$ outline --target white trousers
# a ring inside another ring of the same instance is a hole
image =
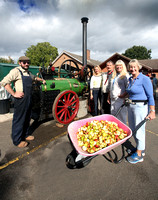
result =
[[[129,126],[133,132],[135,130],[137,125],[142,121],[144,120],[148,113],[148,107],[147,103],[145,106],[143,102],[139,102],[141,103],[137,103],[134,105],[130,104],[128,107],[128,118]],[[139,150],[145,150],[145,129],[146,123],[140,127],[137,132],[133,135],[136,142],[136,148]]]

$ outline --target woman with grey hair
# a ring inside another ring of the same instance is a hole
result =
[[[129,62],[129,70],[131,75],[132,75],[129,79],[129,84],[127,90],[126,90],[129,96],[129,98],[133,103],[128,106],[128,117],[129,127],[134,131],[136,127],[140,122],[146,118],[148,118],[151,120],[155,118],[155,101],[154,103],[152,84],[150,78],[146,76],[139,72],[139,71],[142,67],[138,61],[138,60],[134,59]],[[137,148],[133,149],[133,153],[131,156],[127,157],[127,161],[133,164],[144,161],[143,160],[143,156],[145,148],[145,124],[135,133],[137,134],[133,135],[136,143],[136,147]]]

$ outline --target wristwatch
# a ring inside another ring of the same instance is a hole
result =
[[[155,110],[151,109],[150,110],[150,111],[155,112]]]

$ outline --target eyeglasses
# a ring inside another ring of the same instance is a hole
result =
[[[27,64],[25,63],[30,64],[30,61],[23,61],[22,60],[23,64]]]

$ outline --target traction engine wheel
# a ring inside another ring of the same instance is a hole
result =
[[[53,104],[52,113],[53,111],[53,116],[55,120],[62,124],[67,124],[71,122],[74,119],[78,112],[79,106],[79,98],[77,94],[74,91],[68,90],[61,92],[56,98]]]
[[[69,77],[70,78],[74,78],[76,73],[80,73],[78,72],[80,71],[78,65],[74,60],[68,59],[69,60],[65,60],[61,65],[59,68],[58,73],[58,75],[60,78],[62,73],[61,70],[62,69],[64,68],[66,74],[62,76],[65,78]],[[65,69],[65,67],[63,66],[68,65],[68,69]]]
[[[89,81],[90,81],[91,78],[93,74],[92,69],[90,66],[85,67],[87,66],[83,66],[81,69],[80,75],[82,80]]]

